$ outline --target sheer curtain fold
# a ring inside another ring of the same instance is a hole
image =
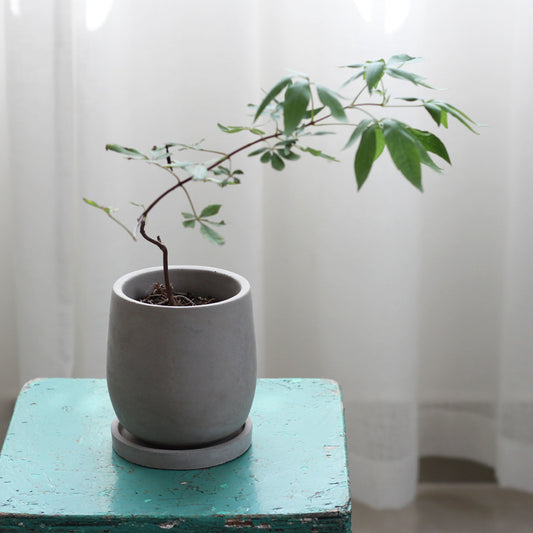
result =
[[[514,104],[509,111],[509,120],[513,133],[509,140],[508,167],[507,224],[505,254],[502,342],[501,346],[498,424],[497,473],[499,481],[504,485],[529,490],[533,489],[533,375],[532,356],[533,352],[532,311],[533,281],[533,257],[530,230],[533,223],[533,215],[529,201],[533,196],[533,185],[528,177],[529,159],[528,145],[532,135],[524,130],[525,121],[533,114],[533,106],[523,90],[533,82],[533,67],[530,60],[533,41],[528,22],[533,15],[533,7],[529,2],[521,1],[516,3],[512,46],[512,67],[521,74],[510,79],[510,99]]]
[[[58,2],[21,4],[22,13],[16,17],[8,11],[5,22],[6,63],[6,115],[9,126],[10,153],[6,153],[11,192],[12,218],[9,225],[14,236],[13,251],[4,255],[14,261],[14,284],[16,291],[14,310],[16,318],[20,374],[23,382],[39,375],[70,376],[73,369],[75,320],[73,274],[75,267],[74,233],[75,229],[75,197],[76,185],[74,131],[72,25],[69,5]]]
[[[402,179],[386,156],[379,160],[360,194],[356,192],[352,160],[343,152],[337,165],[309,156],[280,174],[246,157],[235,163],[246,172],[239,188],[216,189],[202,184],[192,191],[198,204],[222,203],[227,244],[219,250],[179,225],[180,199],[152,220],[150,229],[172,243],[172,262],[215,265],[240,272],[253,282],[261,375],[336,378],[343,387],[353,498],[380,508],[402,507],[415,497],[419,455],[438,455],[468,458],[493,466],[502,485],[533,491],[533,366],[531,360],[533,305],[533,252],[528,234],[532,221],[528,150],[532,140],[527,121],[533,110],[524,89],[533,79],[529,58],[533,45],[528,25],[533,9],[526,1],[433,3],[426,0],[334,0],[325,7],[323,0],[178,0],[78,0],[18,0],[4,3],[1,74],[4,96],[0,99],[3,143],[2,190],[7,206],[2,212],[2,274],[13,279],[2,302],[2,384],[42,376],[104,377],[108,296],[112,282],[124,272],[160,263],[159,253],[143,243],[131,243],[124,232],[81,202],[82,196],[120,208],[119,215],[130,224],[138,213],[129,203],[155,197],[167,184],[166,177],[104,151],[107,142],[148,148],[161,141],[195,142],[206,136],[209,146],[235,147],[242,139],[218,133],[215,123],[234,125],[250,121],[246,106],[291,68],[334,86],[343,82],[345,73],[338,65],[405,52],[427,58],[412,67],[449,92],[425,95],[451,101],[487,125],[476,138],[455,124],[439,134],[449,147],[454,165],[441,176],[425,172],[424,196]],[[337,153],[346,138],[323,137],[319,148]],[[420,128],[432,129],[432,120],[422,112],[414,120]],[[459,23],[470,31],[451,40],[450,30]]]

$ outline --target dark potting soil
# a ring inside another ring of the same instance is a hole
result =
[[[179,292],[172,289],[174,297],[178,306],[195,306],[208,304],[218,302],[219,300],[215,298],[196,295],[186,292]],[[140,300],[143,303],[155,305],[169,306],[165,285],[160,283],[154,283],[152,291],[148,296]]]

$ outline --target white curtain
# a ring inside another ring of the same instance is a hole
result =
[[[421,196],[383,157],[360,193],[356,192],[351,156],[336,164],[309,157],[280,174],[247,157],[238,162],[247,175],[240,186],[224,189],[199,183],[193,193],[199,204],[222,203],[227,245],[217,248],[180,224],[181,203],[169,201],[151,225],[171,247],[171,262],[215,265],[243,273],[253,283],[261,376],[332,377],[340,382],[344,396],[353,498],[377,507],[401,507],[415,496],[418,456],[437,455],[470,458],[494,467],[501,485],[533,491],[533,316],[532,183],[530,166],[533,68],[532,5],[527,0],[493,1],[363,0],[4,0],[0,17],[1,263],[1,395],[13,394],[20,383],[38,376],[104,377],[109,287],[121,273],[160,263],[159,251],[142,242],[134,243],[103,215],[82,203],[82,196],[120,208],[119,214],[131,223],[139,211],[128,202],[147,202],[167,186],[167,176],[104,151],[109,142],[142,148],[169,141],[194,142],[206,136],[208,145],[228,150],[241,140],[217,131],[216,122],[235,126],[249,121],[246,103],[259,101],[261,94],[291,68],[336,87],[347,74],[336,66],[404,52],[425,57],[416,70],[447,91],[436,96],[452,102],[486,125],[477,138],[455,124],[440,134],[450,149],[453,165],[444,175],[425,174],[425,193]],[[336,152],[347,140],[342,135],[316,147]],[[432,127],[423,115],[415,118],[420,127]]]

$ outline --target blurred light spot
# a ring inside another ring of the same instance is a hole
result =
[[[405,22],[409,14],[411,6],[411,0],[354,0],[355,5],[364,21],[370,24],[381,27],[386,33],[391,33],[399,29]]]
[[[368,23],[372,21],[373,0],[354,0],[355,3],[363,19]]]
[[[11,13],[15,16],[20,16],[21,13],[20,0],[10,0],[10,7]]]
[[[95,31],[102,27],[108,17],[113,5],[114,0],[86,0],[86,27],[88,31]]]
[[[409,14],[410,8],[411,0],[386,0],[385,5],[385,21],[384,25],[386,33],[391,33],[400,28],[406,20]]]

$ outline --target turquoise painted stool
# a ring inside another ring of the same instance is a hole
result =
[[[184,471],[155,470],[130,464],[112,451],[110,425],[115,416],[110,403],[105,380],[52,378],[32,381],[21,390],[0,458],[0,529],[1,533],[42,531],[87,533],[102,532],[190,532],[194,533],[264,531],[333,533],[350,531],[351,510],[342,403],[338,385],[334,381],[314,379],[259,379],[251,415],[254,425],[252,446],[243,456],[227,464],[207,469]]]

